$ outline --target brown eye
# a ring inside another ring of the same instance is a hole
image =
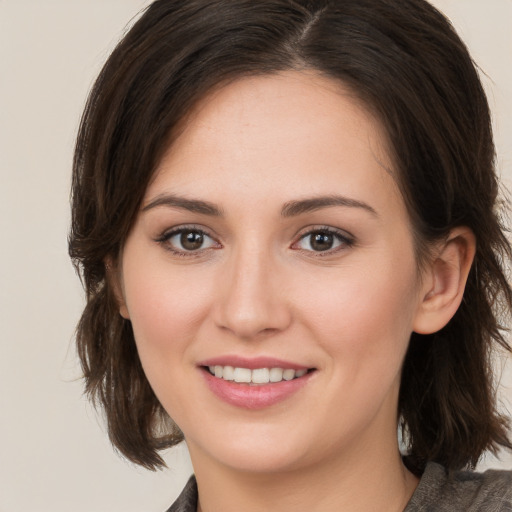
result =
[[[338,249],[347,248],[353,245],[353,240],[341,233],[332,231],[331,229],[317,229],[303,235],[295,246],[296,248],[317,253],[331,251]]]
[[[165,234],[157,240],[159,242],[165,245],[170,251],[184,255],[188,253],[196,253],[211,248],[218,247],[219,244],[206,233],[199,229],[181,228]]]
[[[180,241],[182,248],[188,251],[193,251],[197,250],[201,248],[204,242],[204,237],[203,233],[195,231],[183,231],[180,236]]]
[[[315,233],[310,236],[310,245],[313,250],[318,251],[324,251],[328,250],[332,248],[334,244],[334,236],[329,233]]]

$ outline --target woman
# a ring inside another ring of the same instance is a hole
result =
[[[493,164],[494,152],[487,102],[469,54],[447,20],[424,0],[239,0],[160,0],[152,3],[111,55],[91,93],[78,138],[74,166],[71,255],[83,276],[88,300],[76,335],[89,395],[106,410],[111,441],[128,459],[152,469],[164,464],[157,451],[186,439],[195,474],[171,511],[288,510],[509,510],[512,505],[511,477],[509,472],[455,472],[475,465],[484,451],[511,447],[507,419],[496,410],[490,361],[494,347],[507,347],[499,322],[512,307],[512,294],[503,270],[511,251],[496,211],[497,185]],[[401,426],[407,455],[399,453],[397,426]]]

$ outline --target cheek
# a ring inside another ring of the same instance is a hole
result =
[[[178,419],[190,416],[190,390],[186,383],[190,381],[190,373],[195,367],[191,351],[209,307],[211,293],[204,284],[203,279],[189,279],[186,272],[178,271],[170,272],[168,265],[147,262],[143,267],[136,265],[130,269],[131,262],[127,259],[124,273],[126,277],[124,285],[126,298],[138,353],[143,368],[149,382],[160,402],[173,418]]]
[[[372,258],[372,264],[363,260],[341,270],[337,275],[322,280],[310,279],[305,288],[304,299],[308,312],[307,316],[311,330],[317,333],[317,338],[333,359],[341,360],[351,367],[354,373],[367,369],[371,372],[395,372],[399,369],[406,350],[412,329],[413,320],[417,305],[418,288],[416,270],[413,258],[382,258]]]
[[[387,418],[387,425],[394,425],[403,360],[408,346],[416,303],[416,270],[414,265],[407,261],[395,262],[388,258],[387,263],[382,260],[378,266],[355,265],[331,279],[325,281],[322,292],[318,280],[311,279],[308,297],[316,297],[308,301],[308,330],[328,357],[325,364],[326,380],[331,385],[326,389],[325,400],[329,405],[329,419],[323,427],[326,434],[330,428],[335,436],[342,429],[348,437],[355,435],[366,425],[370,425],[377,416]],[[321,417],[321,403],[313,413]]]
[[[193,279],[186,268],[171,268],[164,255],[145,259],[137,257],[137,253],[127,251],[128,257],[123,261],[124,295],[138,350],[144,368],[149,377],[156,371],[165,372],[165,362],[176,361],[182,357],[187,347],[194,338],[210,306],[212,291],[204,284],[208,282],[196,269]]]

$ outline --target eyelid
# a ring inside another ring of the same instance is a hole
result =
[[[195,224],[186,224],[171,227],[164,230],[160,235],[155,238],[155,242],[162,244],[165,249],[178,256],[187,257],[199,256],[209,250],[222,248],[222,244],[218,240],[209,230],[203,226]],[[313,225],[302,229],[295,237],[295,241],[291,245],[292,249],[308,253],[312,253],[316,256],[326,256],[351,247],[355,244],[355,237],[345,230],[325,225]],[[173,247],[168,243],[171,238],[186,231],[194,231],[204,236],[209,238],[214,242],[213,246],[188,251]],[[296,247],[300,242],[315,233],[327,233],[333,235],[340,242],[340,246],[322,251],[317,251]]]
[[[325,225],[315,225],[302,229],[296,237],[296,241],[292,244],[291,248],[297,250],[309,253],[313,253],[317,256],[328,255],[355,245],[356,241],[355,237],[347,231]],[[313,251],[296,247],[302,240],[311,235],[318,232],[323,233],[327,233],[335,236],[341,243],[341,247],[337,247],[333,249],[329,249],[324,251]]]
[[[202,226],[191,224],[185,225],[178,225],[171,228],[168,228],[155,238],[155,242],[159,243],[167,250],[176,255],[186,257],[191,257],[198,256],[211,249],[217,249],[222,247],[222,246],[215,236],[210,233],[209,230]],[[179,234],[187,231],[200,233],[200,234],[213,240],[215,246],[213,248],[212,246],[192,251],[183,250],[173,247],[168,243],[170,239]]]
[[[185,224],[181,225],[177,225],[169,228],[167,228],[160,233],[154,240],[159,242],[167,240],[174,235],[181,232],[189,230],[190,231],[196,231],[206,235],[213,238],[207,229],[202,226],[194,224]]]

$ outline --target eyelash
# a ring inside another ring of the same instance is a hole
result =
[[[299,237],[298,241],[292,244],[292,249],[304,240],[316,234],[329,235],[339,242],[339,246],[322,251],[317,251],[298,248],[295,249],[305,253],[310,253],[314,254],[314,257],[325,257],[347,249],[355,245],[355,240],[353,236],[334,228],[327,226],[314,226],[316,227],[311,227]],[[311,247],[311,240],[310,245]]]
[[[200,227],[194,226],[181,226],[178,228],[172,229],[163,233],[163,234],[156,239],[157,242],[164,246],[165,249],[171,252],[175,256],[188,258],[201,256],[207,249],[217,249],[222,247],[220,243],[215,240],[210,234]],[[211,247],[203,248],[196,250],[175,249],[170,241],[174,236],[186,234],[184,233],[193,233],[212,240],[213,243]]]
[[[175,256],[188,258],[199,257],[207,250],[222,248],[222,245],[203,229],[196,226],[181,226],[165,232],[154,241],[162,245]],[[354,246],[356,240],[352,236],[346,233],[328,226],[319,226],[317,227],[311,227],[298,238],[298,240],[291,245],[292,249],[306,253],[314,254],[314,257],[325,257]],[[212,245],[208,247],[195,250],[175,249],[170,241],[174,236],[186,234],[184,233],[193,233],[204,238],[207,237],[212,241]],[[330,235],[340,244],[336,247],[318,251],[297,247],[300,243],[315,234]]]

